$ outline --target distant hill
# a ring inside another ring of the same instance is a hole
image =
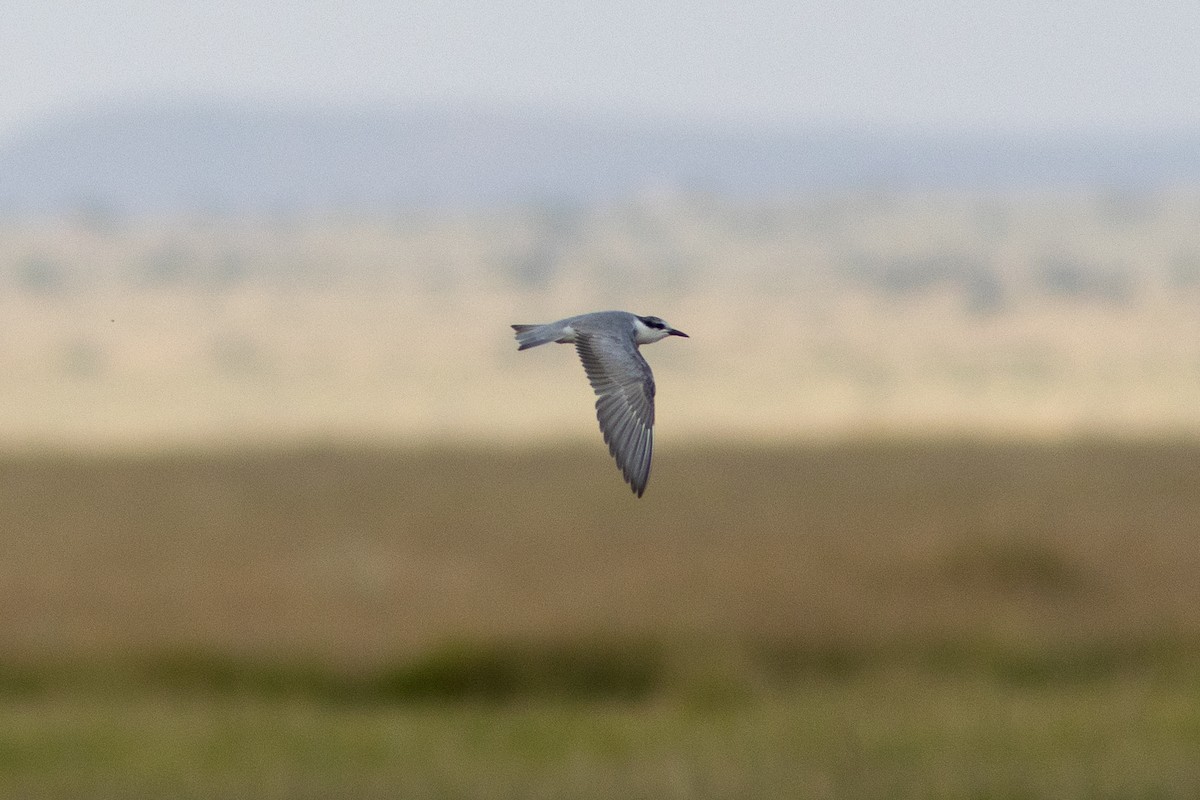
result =
[[[740,130],[653,124],[599,116],[525,115],[468,110],[368,107],[340,109],[261,108],[244,105],[144,104],[110,108],[49,122],[0,143],[0,213],[56,213],[95,209],[117,213],[371,211],[419,207],[473,207],[532,202],[593,203],[662,187],[744,198],[770,198],[824,189],[987,188],[1102,186],[1137,188],[1200,182],[1200,133],[1133,137],[1075,135],[1037,138],[996,134],[916,135],[884,130]]]

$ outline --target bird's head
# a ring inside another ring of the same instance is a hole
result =
[[[653,343],[672,335],[689,338],[687,334],[673,328],[658,316],[635,316],[635,340],[638,345]]]

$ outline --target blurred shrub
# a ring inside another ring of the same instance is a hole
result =
[[[382,698],[401,700],[418,698],[503,700],[527,696],[585,698],[638,699],[663,687],[663,658],[658,646],[644,642],[581,641],[577,642],[478,644],[460,643],[439,648],[425,656],[382,675],[373,682],[372,693]]]
[[[1022,535],[1007,538],[985,537],[953,549],[944,560],[941,569],[944,577],[954,584],[965,586],[980,586],[1005,592],[1032,591],[1054,594],[1074,594],[1082,590],[1087,582],[1084,570],[1048,543]]]

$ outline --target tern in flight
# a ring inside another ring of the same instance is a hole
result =
[[[650,471],[653,439],[655,383],[651,369],[638,350],[640,345],[654,343],[672,335],[687,338],[687,334],[673,328],[660,318],[653,316],[640,316],[622,311],[606,311],[578,315],[547,324],[512,324],[520,351],[551,342],[574,344],[591,385],[598,396],[595,406],[603,437],[624,477],[639,498],[644,494]]]

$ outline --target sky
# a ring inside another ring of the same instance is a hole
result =
[[[440,102],[506,109],[588,110],[675,121],[708,121],[739,126],[867,125],[940,130],[998,129],[1037,132],[1092,130],[1139,132],[1200,126],[1200,3],[1190,0],[1160,2],[1031,0],[915,0],[889,3],[864,0],[767,1],[607,0],[601,3],[465,0],[368,0],[156,2],[152,0],[7,0],[0,32],[0,138],[58,115],[118,102],[173,98],[307,104]]]

